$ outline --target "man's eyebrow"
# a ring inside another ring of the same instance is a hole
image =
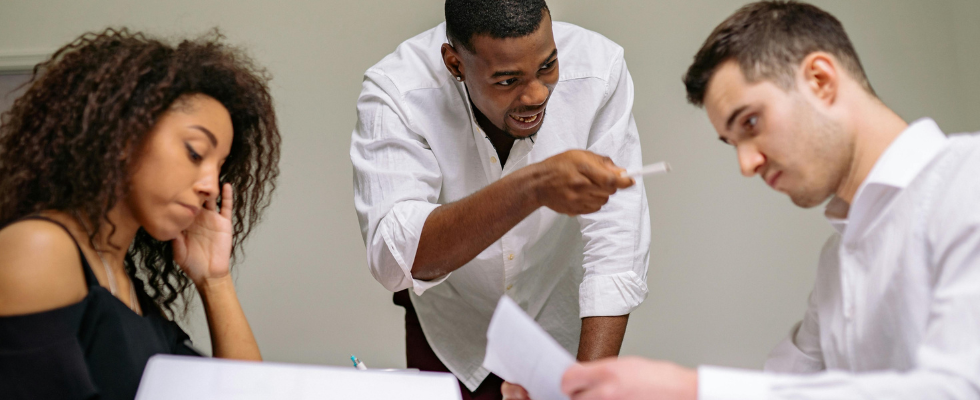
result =
[[[494,78],[506,76],[524,76],[524,71],[500,71],[494,72],[491,76],[491,78]],[[549,59],[550,60],[557,55],[557,49],[554,49],[545,60],[545,61],[541,63],[543,65],[547,63]]]
[[[742,106],[736,109],[730,116],[727,120],[726,125],[726,130],[731,130],[731,126],[740,114],[744,112],[748,107],[747,104],[746,106]]]
[[[213,146],[217,147],[218,143],[216,137],[211,131],[204,127],[199,125],[192,125],[194,126],[190,126],[190,128],[196,129],[202,132],[208,137],[211,142]]]
[[[549,55],[549,56],[545,58],[545,61],[541,64],[543,65],[549,62],[547,61],[550,60],[555,57],[556,57],[557,53],[557,49],[554,49]]]
[[[520,71],[496,71],[491,77],[491,78],[495,78],[505,76],[522,76],[524,72]]]

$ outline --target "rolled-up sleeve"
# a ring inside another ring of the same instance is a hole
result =
[[[439,165],[424,136],[413,130],[397,101],[398,95],[393,84],[380,72],[369,70],[366,74],[357,104],[358,122],[352,134],[350,154],[354,170],[354,185],[355,207],[366,248],[368,266],[373,276],[388,290],[397,291],[410,288],[420,295],[427,289],[445,280],[449,275],[428,282],[412,278],[411,271],[423,227],[428,215],[439,206],[437,202],[441,188],[442,176]]]
[[[642,179],[637,179],[634,186],[620,190],[609,198],[608,202],[599,212],[579,216],[584,242],[584,277],[580,287],[580,317],[625,315],[631,312],[643,302],[648,292],[646,281],[649,258],[650,236],[649,210]],[[620,48],[617,59],[610,70],[606,93],[592,125],[588,146],[589,151],[610,157],[617,166],[628,169],[639,168],[642,164],[639,137],[632,113],[633,99],[633,84]]]

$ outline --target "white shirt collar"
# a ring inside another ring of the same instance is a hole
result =
[[[946,142],[946,136],[931,118],[923,118],[912,123],[889,146],[877,161],[862,186],[875,185],[883,185],[901,189],[905,188],[939,152]]]
[[[922,118],[910,124],[888,147],[875,163],[872,169],[859,188],[853,200],[854,204],[850,205],[835,196],[825,207],[825,216],[838,233],[843,233],[849,221],[864,220],[864,205],[876,204],[890,194],[896,193],[907,187],[913,180],[940,151],[947,142],[946,136],[932,118]]]

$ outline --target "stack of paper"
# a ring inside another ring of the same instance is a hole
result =
[[[461,396],[456,378],[452,374],[424,372],[404,373],[365,370],[361,371],[351,368],[240,361],[167,355],[158,355],[151,358],[145,370],[136,396],[136,400],[207,399],[349,399],[388,400],[392,399],[433,400],[460,400]]]

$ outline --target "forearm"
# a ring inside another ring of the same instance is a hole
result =
[[[602,358],[618,356],[626,330],[629,314],[620,316],[588,317],[582,319],[582,327],[577,358],[578,361],[592,361]]]
[[[443,276],[461,267],[475,257],[534,211],[541,207],[534,193],[536,174],[532,166],[517,171],[459,201],[438,207],[430,213],[424,224],[412,269],[414,279],[429,280]]]
[[[230,273],[224,277],[206,281],[196,285],[203,302],[210,333],[212,345],[212,353],[214,357],[247,360],[261,361],[261,355],[255,339],[239,302]]]

